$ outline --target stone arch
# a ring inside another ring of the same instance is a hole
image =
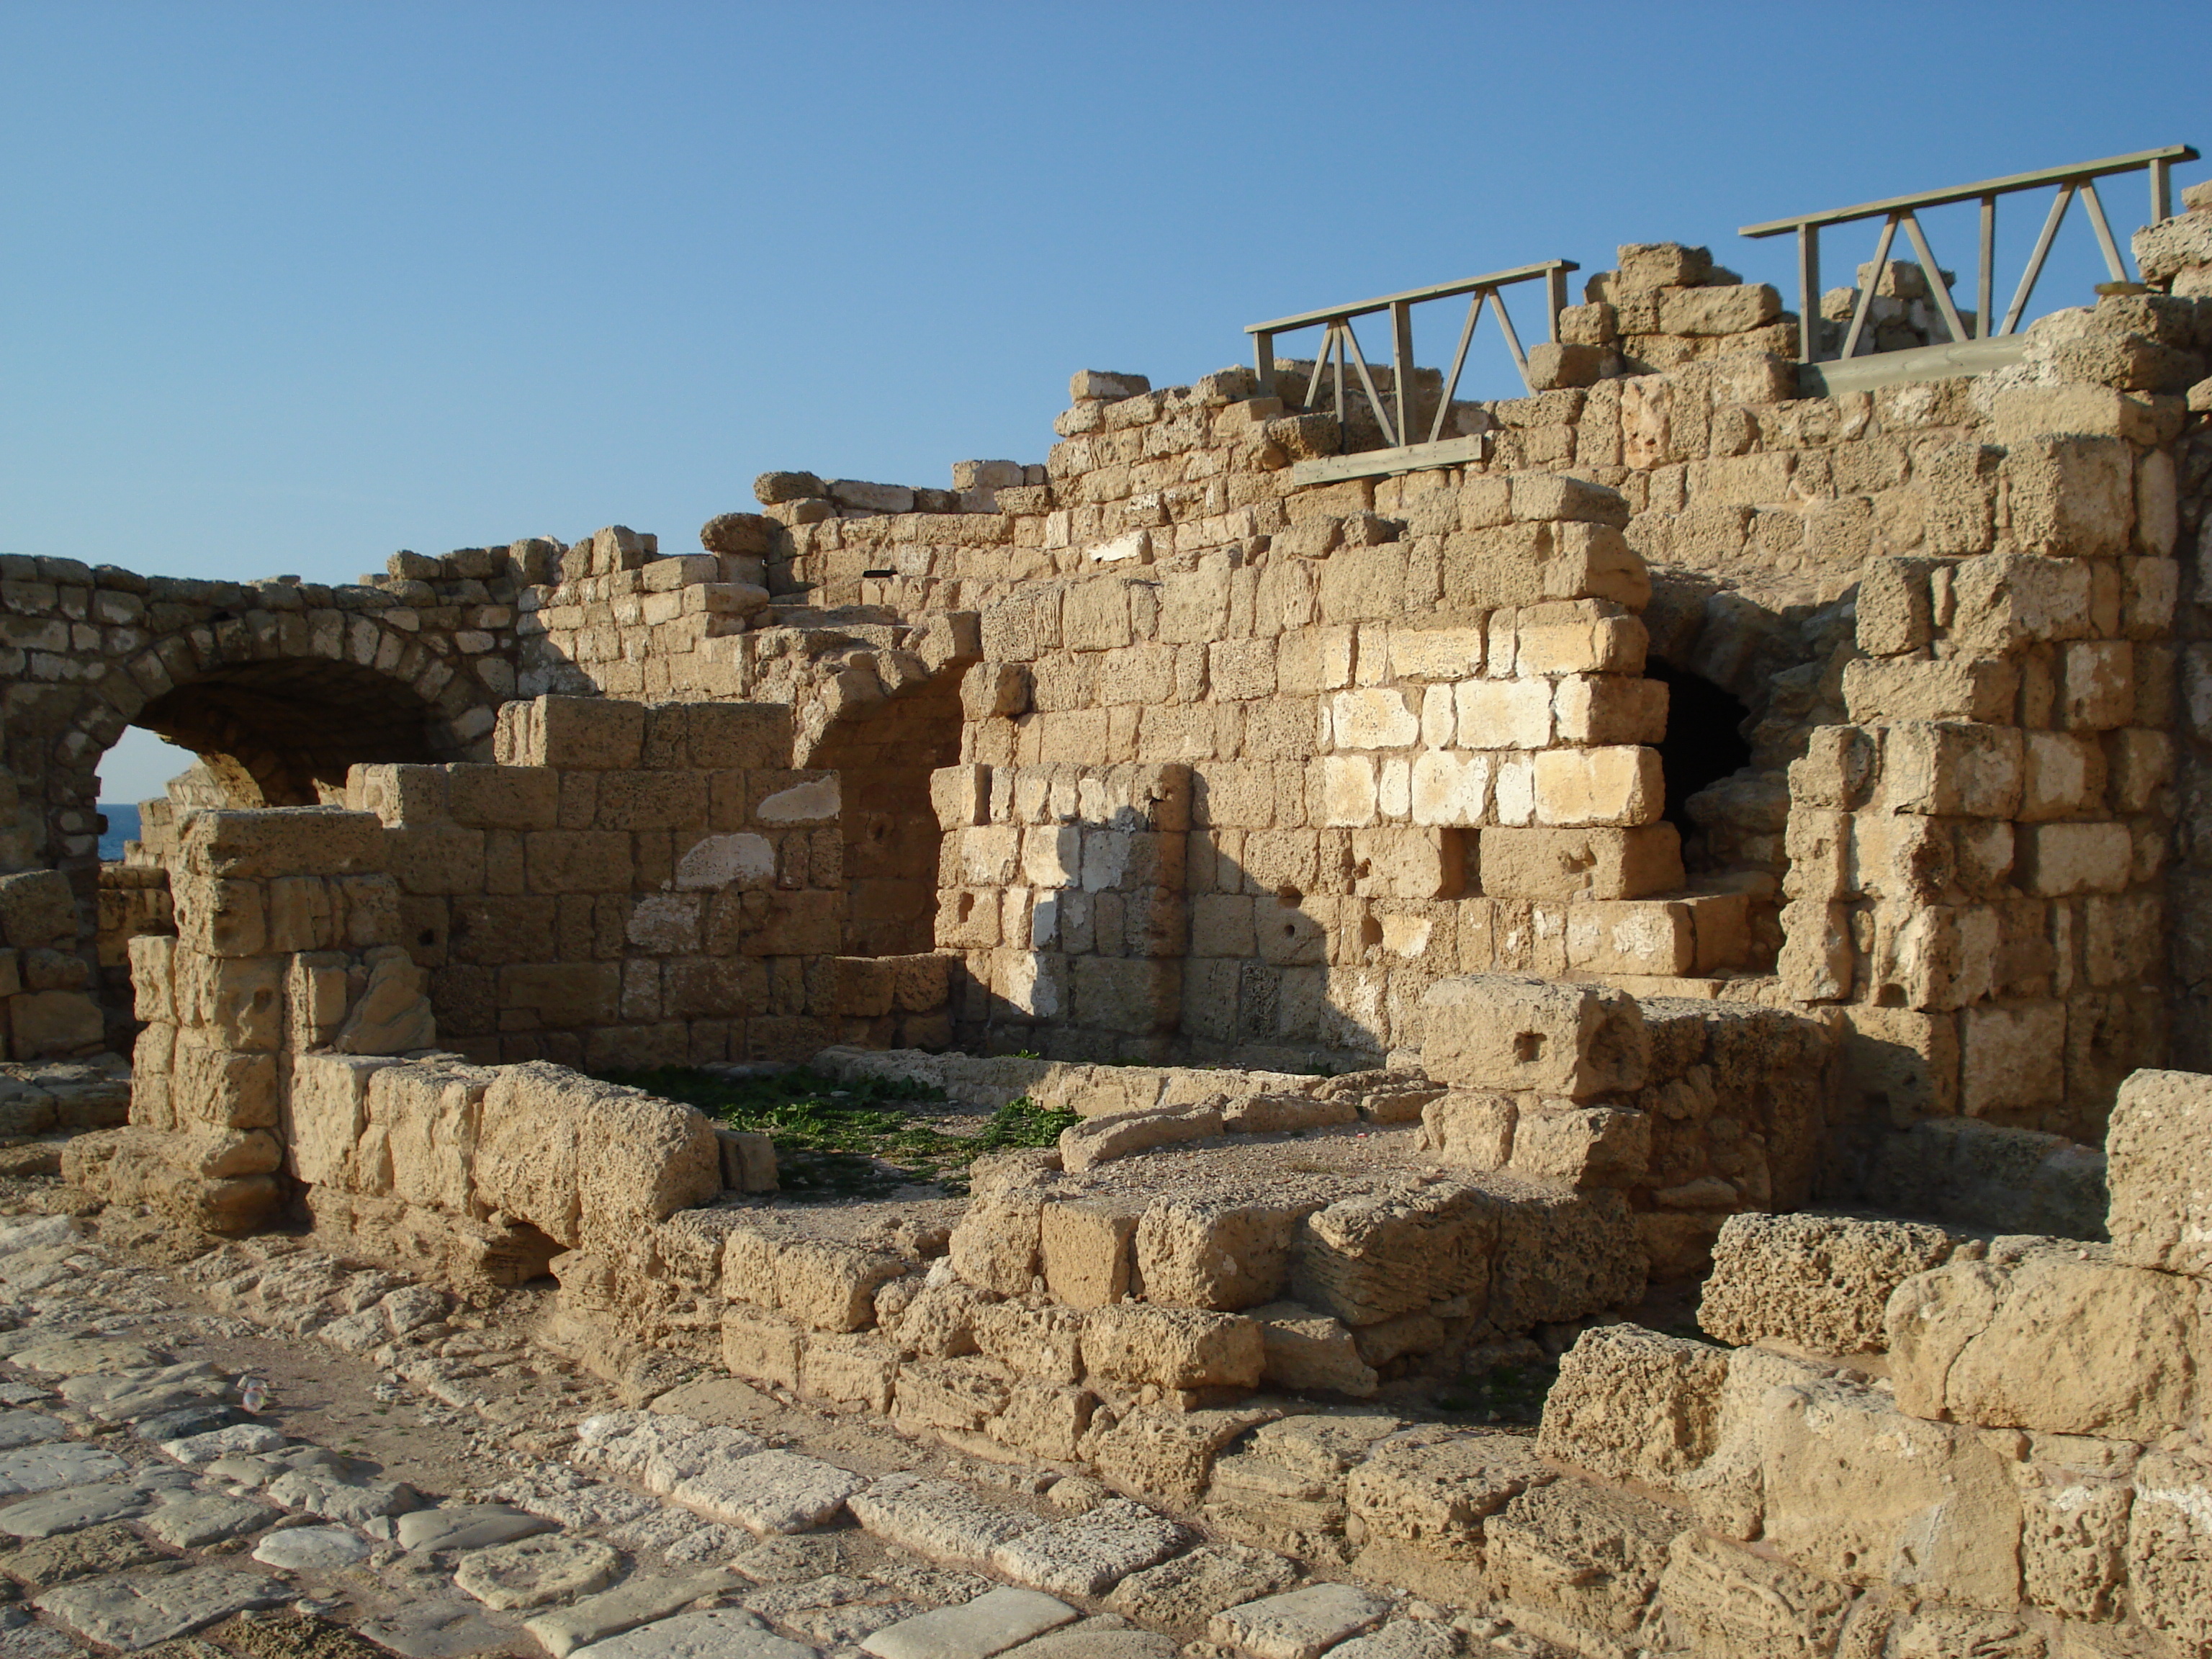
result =
[[[353,762],[488,760],[499,699],[417,635],[372,614],[255,612],[185,626],[154,639],[121,662],[108,661],[84,689],[77,709],[53,744],[45,792],[51,861],[66,869],[89,864],[97,842],[78,829],[78,818],[94,811],[99,761],[129,726],[140,725],[217,762],[210,767],[245,805],[314,805]]]

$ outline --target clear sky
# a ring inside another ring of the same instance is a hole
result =
[[[962,457],[1042,460],[1073,368],[1128,368],[1169,385],[1241,358],[1247,321],[1560,254],[1600,270],[1620,240],[1685,240],[1790,291],[1787,243],[1738,241],[1740,223],[2169,143],[2210,141],[2212,9],[2192,3],[1794,6],[1211,3],[1000,4],[161,3],[0,3],[0,547],[170,574],[349,580],[403,546],[427,552],[624,522],[681,548],[711,514],[744,507],[763,468],[938,485]],[[151,793],[179,753],[126,739],[105,774],[111,799]],[[2094,246],[2077,214],[2039,304],[2088,297]],[[1966,273],[1972,249],[1965,223],[1930,218],[1939,256]],[[2107,198],[2123,235],[2145,217],[2141,179],[2116,182]],[[1508,390],[1502,354],[1470,371],[1470,391]],[[2024,248],[2041,204],[2014,213],[2005,245]],[[1872,248],[1827,251],[1832,283]]]

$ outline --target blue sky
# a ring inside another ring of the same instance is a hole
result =
[[[388,556],[627,523],[678,548],[768,467],[934,485],[964,456],[1042,460],[1073,368],[1129,368],[1171,384],[1240,358],[1247,321],[1556,254],[1601,269],[1620,240],[1701,240],[1746,275],[1790,283],[1787,246],[1738,241],[1736,225],[1803,210],[2211,136],[2203,4],[1808,7],[1231,3],[711,5],[61,3],[0,5],[0,547],[180,574],[349,579]],[[2082,297],[2098,275],[2078,216],[2039,303]],[[142,793],[178,757],[120,752],[107,774],[112,798]],[[2107,196],[2124,234],[2144,217],[2139,179]],[[1971,243],[1931,219],[1940,255],[1964,270]],[[1503,356],[1476,364],[1472,390],[1506,391]],[[2040,205],[2015,215],[2007,243],[2024,246]]]

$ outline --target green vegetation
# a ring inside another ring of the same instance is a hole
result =
[[[1435,1403],[1443,1412],[1468,1415],[1481,1423],[1534,1424],[1540,1419],[1545,1398],[1559,1374],[1555,1364],[1504,1364],[1462,1379],[1457,1385],[1437,1395]]]
[[[829,1079],[802,1068],[767,1078],[731,1079],[689,1067],[605,1073],[606,1079],[694,1106],[726,1127],[766,1133],[776,1146],[781,1187],[795,1196],[878,1196],[914,1182],[935,1182],[955,1193],[964,1191],[969,1164],[979,1155],[1015,1148],[1052,1146],[1064,1128],[1079,1121],[1076,1113],[1046,1110],[1024,1097],[1008,1103],[986,1121],[980,1133],[952,1134],[902,1109],[907,1103],[942,1101],[942,1090],[906,1080]]]

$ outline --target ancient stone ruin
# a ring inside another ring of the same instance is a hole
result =
[[[1969,350],[1948,345],[1948,279],[1888,263],[1820,310],[1820,364],[1779,295],[1682,245],[1626,246],[1527,357],[1528,396],[1461,401],[1440,371],[1359,368],[1367,401],[1332,405],[1322,360],[1274,358],[1160,390],[1133,374],[1078,373],[1045,462],[962,461],[943,490],[769,471],[686,552],[627,529],[394,559],[356,585],[182,581],[44,557],[0,558],[0,933],[14,1134],[64,1133],[70,1184],[224,1237],[307,1229],[320,1249],[471,1294],[556,1280],[546,1340],[616,1380],[702,1366],[987,1461],[1097,1479],[1217,1538],[1488,1618],[1524,1652],[2212,1656],[2212,1452],[2201,1431],[2212,1351],[2212,848],[2199,798],[2212,776],[2212,190],[2135,236],[2141,280]],[[737,1079],[795,1063],[847,1083],[904,1081],[978,1116],[1020,1099],[1078,1115],[1057,1143],[977,1158],[967,1182],[815,1202],[778,1189],[773,1147],[615,1074],[680,1066]],[[97,860],[96,769],[129,724],[199,756],[119,865]],[[1454,1413],[1466,1378],[1557,1358],[1534,1438]],[[1310,1658],[1222,1613],[1211,1639],[1271,1659]],[[896,1498],[832,1499],[897,1535]],[[1674,1286],[1696,1325],[1638,1322]]]

